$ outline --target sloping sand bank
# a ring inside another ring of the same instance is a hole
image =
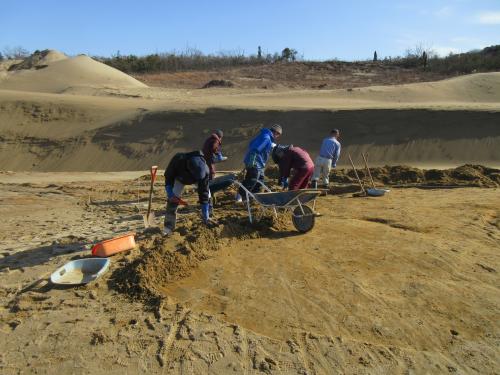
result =
[[[343,152],[339,165],[347,165],[347,152],[358,158],[361,151],[369,152],[372,165],[399,164],[444,167],[475,163],[496,167],[500,163],[500,73],[475,74],[442,81],[395,86],[366,87],[349,90],[257,90],[223,89],[189,90],[150,88],[127,75],[84,56],[46,62],[43,68],[8,71],[0,84],[0,161],[2,169],[48,171],[87,171],[140,170],[155,164],[165,166],[175,152],[199,149],[210,132],[218,128],[224,129],[224,150],[230,159],[219,168],[240,169],[248,141],[267,123],[278,122],[284,127],[284,133],[280,142],[293,144],[306,148],[314,158],[322,140],[332,128],[341,128]]]
[[[45,123],[42,109],[38,125],[30,124],[2,132],[2,146],[0,154],[3,169],[15,170],[62,171],[104,171],[145,169],[154,164],[165,166],[174,153],[181,151],[199,149],[212,130],[216,128],[224,129],[224,150],[229,158],[219,169],[240,169],[248,142],[265,123],[274,122],[283,123],[284,133],[280,141],[297,145],[307,149],[314,158],[317,154],[322,139],[334,126],[341,129],[343,152],[339,165],[348,165],[347,152],[357,158],[361,152],[368,152],[371,165],[400,164],[446,167],[469,163],[478,163],[495,167],[500,164],[500,113],[481,111],[382,110],[335,111],[321,110],[285,111],[268,111],[209,109],[205,111],[160,111],[139,113],[103,126],[95,125],[109,120],[114,115],[113,111],[93,113],[78,111],[71,107],[63,107],[48,117],[57,117]],[[68,121],[76,123],[74,127],[68,126]],[[23,128],[35,129],[28,132]]]

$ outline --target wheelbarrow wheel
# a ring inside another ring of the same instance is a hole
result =
[[[302,204],[302,210],[300,206],[295,207],[292,214],[292,221],[294,226],[299,232],[304,233],[308,232],[314,227],[315,221],[315,216],[313,210],[309,206]],[[302,211],[303,208],[303,213]]]

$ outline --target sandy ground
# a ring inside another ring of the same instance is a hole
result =
[[[498,188],[473,188],[425,190],[415,188],[395,189],[382,198],[353,198],[351,194],[322,196],[316,206],[321,213],[312,232],[299,236],[285,217],[251,227],[246,221],[244,209],[223,200],[215,210],[220,226],[210,230],[200,228],[197,210],[192,207],[181,212],[179,231],[167,240],[154,233],[142,233],[142,219],[148,180],[120,180],[116,174],[104,182],[101,174],[63,180],[52,174],[21,175],[15,183],[12,175],[9,183],[3,175],[0,187],[0,212],[4,220],[0,230],[0,336],[0,368],[2,373],[124,373],[224,374],[234,373],[313,374],[382,374],[459,373],[496,374],[500,365],[499,284],[500,204]],[[112,267],[99,281],[77,288],[58,288],[46,282],[47,275],[70,259],[86,257],[93,242],[127,231],[137,231],[138,249],[112,257]],[[154,207],[160,220],[163,206],[162,185],[156,186]],[[194,203],[196,197],[188,195],[188,201]],[[122,179],[134,177],[124,172]]]

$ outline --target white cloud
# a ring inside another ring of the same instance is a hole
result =
[[[477,15],[476,21],[481,24],[492,25],[500,25],[500,11],[484,11],[486,12],[482,12]]]
[[[441,18],[450,17],[453,13],[453,8],[450,6],[445,6],[441,8],[434,12],[432,13],[436,16]]]
[[[433,51],[439,56],[441,57],[448,56],[450,53],[455,54],[462,52],[464,52],[459,49],[454,47],[448,46],[434,46],[430,49]]]

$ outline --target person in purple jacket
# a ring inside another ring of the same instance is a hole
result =
[[[314,164],[309,154],[304,149],[290,145],[278,145],[273,148],[272,155],[273,160],[279,167],[280,176],[279,181],[282,187],[292,190],[304,189],[308,187],[311,178],[314,171]],[[293,175],[289,183],[287,182],[293,169]]]

